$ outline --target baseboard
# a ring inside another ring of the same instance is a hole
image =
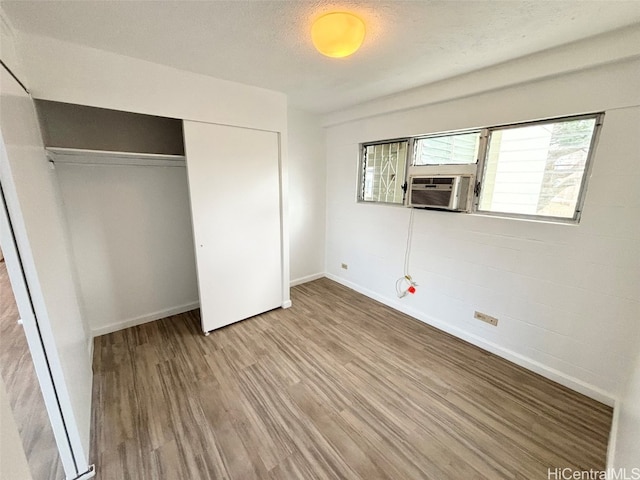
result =
[[[383,296],[375,292],[327,272],[326,277],[362,294],[369,297],[438,329],[455,336],[476,346],[499,356],[533,372],[541,375],[564,386],[609,406],[613,406],[616,400],[615,396],[597,387],[508,349],[435,318],[427,315],[406,305]]]
[[[175,315],[199,308],[199,301],[186,304],[140,316],[112,323],[92,330],[92,336],[95,337],[103,335],[128,328],[161,319],[170,316]]]
[[[620,400],[617,398],[613,407],[613,413],[612,424],[610,432],[608,445],[607,450],[607,454],[606,467],[608,471],[615,468],[615,458],[617,442],[617,438],[620,418],[621,404]]]
[[[322,273],[318,273],[310,275],[309,275],[292,280],[291,279],[290,286],[293,287],[299,285],[319,279],[325,277],[325,272],[320,272]]]

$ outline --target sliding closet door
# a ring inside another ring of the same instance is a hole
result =
[[[203,331],[207,332],[278,307],[282,305],[282,254],[280,204],[279,149],[277,133],[233,127],[185,121],[184,130],[186,157],[190,192]]]
[[[44,151],[32,99],[4,69],[0,67],[0,236],[9,274],[24,327],[27,340],[67,478],[88,478],[94,475],[88,464],[90,437],[92,380],[93,376],[89,349],[91,340],[85,331],[71,274],[70,256],[67,248],[59,199],[56,194],[54,174],[49,167]]]

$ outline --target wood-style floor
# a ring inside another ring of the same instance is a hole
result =
[[[33,480],[61,480],[65,478],[55,441],[22,326],[17,323],[19,316],[4,262],[0,262],[0,373],[5,383],[7,392],[32,475]]]
[[[101,480],[172,479],[398,479],[547,479],[547,468],[603,469],[612,410],[605,406],[393,310],[324,278],[292,289],[293,308],[275,310],[203,336],[196,311],[96,338],[95,345],[94,409],[92,457]]]

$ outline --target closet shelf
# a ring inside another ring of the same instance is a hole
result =
[[[110,151],[53,147],[46,147],[45,150],[50,161],[54,163],[67,164],[101,165],[140,166],[152,166],[185,167],[185,157],[182,155],[174,155],[143,153]]]

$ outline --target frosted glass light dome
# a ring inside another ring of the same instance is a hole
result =
[[[334,58],[340,58],[348,56],[352,54],[358,50],[364,41],[366,31],[364,21],[355,15],[344,12],[333,12],[322,16],[315,21],[311,30],[311,35],[314,46],[321,54]]]

